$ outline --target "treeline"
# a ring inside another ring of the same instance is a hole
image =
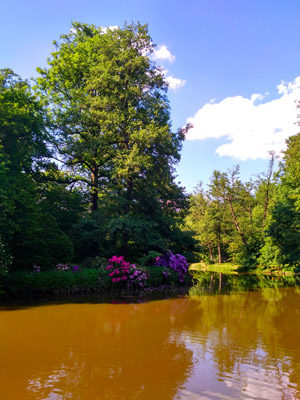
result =
[[[267,172],[248,182],[244,183],[240,180],[238,166],[227,172],[214,171],[206,191],[200,183],[190,199],[190,212],[186,219],[186,228],[194,230],[194,235],[201,247],[201,259],[208,262],[219,262],[230,261],[239,265],[245,269],[257,268],[262,270],[267,269],[299,270],[300,262],[300,134],[288,138],[287,147],[282,161],[279,165],[279,171],[274,172],[275,155],[271,153],[269,168]]]
[[[78,263],[92,266],[103,265],[103,259],[119,254],[132,262],[149,259],[168,250],[182,254],[192,261],[194,256],[210,262],[229,260],[245,267],[278,268],[296,268],[300,261],[300,135],[291,137],[279,172],[273,176],[274,155],[271,155],[269,170],[254,181],[241,183],[238,167],[227,173],[215,171],[206,191],[200,184],[195,194],[189,197],[175,181],[175,170],[188,126],[175,132],[171,131],[170,108],[166,94],[167,86],[162,69],[156,66],[151,57],[154,47],[146,25],[134,24],[113,30],[105,30],[92,25],[74,23],[69,33],[61,36],[48,60],[47,69],[38,68],[39,76],[32,85],[9,69],[0,70],[0,271],[32,270],[34,264],[44,270],[50,269],[59,263]]]
[[[55,42],[55,51],[49,56],[47,69],[38,69],[40,75],[32,86],[8,69],[0,71],[0,270],[31,270],[34,263],[44,270],[52,268],[58,263],[85,263],[96,257],[108,258],[116,254],[135,261],[152,251],[163,253],[169,250],[191,256],[195,242],[190,233],[181,228],[188,204],[184,190],[175,183],[175,166],[179,159],[185,131],[181,129],[174,133],[171,129],[169,104],[166,96],[167,86],[162,70],[156,66],[151,57],[154,47],[146,26],[131,24],[115,30],[106,30],[90,25],[74,23],[69,33],[61,36],[60,42]]]

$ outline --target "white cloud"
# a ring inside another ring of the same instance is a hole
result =
[[[173,76],[168,76],[170,77],[166,77],[166,82],[167,80],[170,89],[175,90],[182,87],[186,84],[186,81],[178,78],[174,78]]]
[[[163,74],[168,84],[168,87],[173,90],[176,90],[182,87],[186,84],[186,81],[179,78],[176,78],[172,76],[167,76],[169,71],[163,68],[160,70]]]
[[[171,54],[171,53],[165,45],[160,45],[153,53],[153,59],[156,60],[166,60],[172,63],[175,61],[175,56]]]
[[[279,98],[260,104],[255,104],[268,95],[253,94],[250,99],[239,96],[227,98],[218,103],[212,102],[206,104],[196,113],[194,117],[187,119],[194,127],[187,133],[187,140],[204,139],[212,138],[219,139],[223,138],[229,141],[216,149],[216,153],[222,156],[231,156],[242,160],[263,158],[264,159],[269,157],[269,151],[273,150],[278,153],[285,149],[285,140],[290,136],[300,132],[300,127],[296,124],[298,111],[296,107],[296,103],[300,98],[300,77],[297,77],[293,82],[289,83],[282,82],[278,87]]]

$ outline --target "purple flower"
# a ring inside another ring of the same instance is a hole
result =
[[[187,273],[189,266],[187,262],[185,257],[179,254],[174,255],[170,250],[166,254],[156,258],[154,265],[171,269],[177,272],[178,276],[179,282],[184,282],[185,278],[185,274]],[[163,271],[163,276],[167,277],[166,272],[164,273]]]

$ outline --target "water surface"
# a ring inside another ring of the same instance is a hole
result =
[[[200,287],[191,289],[190,296],[132,304],[89,303],[85,304],[58,304],[27,307],[3,307],[0,311],[0,399],[7,400],[50,400],[143,399],[147,400],[190,399],[300,399],[300,289],[296,287],[279,288],[270,281],[270,285],[255,291],[236,292],[220,295],[206,294],[199,296]],[[219,290],[219,277],[207,277],[209,284]],[[221,282],[221,292],[229,283]]]

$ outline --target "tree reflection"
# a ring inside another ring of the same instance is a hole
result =
[[[11,337],[12,326],[16,321],[11,318],[14,313],[2,315],[6,331],[1,333],[3,349],[1,356],[3,365],[7,365],[9,358],[14,357],[11,367],[12,375],[8,376],[5,367],[0,378],[0,397],[6,399],[14,398],[19,399],[133,399],[173,399],[176,393],[189,376],[192,366],[192,351],[187,349],[183,343],[176,341],[172,335],[173,327],[185,313],[189,300],[184,298],[182,302],[161,301],[144,304],[122,305],[67,305],[42,307],[31,310],[18,311],[18,324],[22,325],[22,334]],[[13,384],[13,380],[19,381],[17,386]]]
[[[230,396],[237,396],[241,391],[251,398],[273,399],[278,398],[296,398],[300,388],[300,365],[299,361],[300,353],[298,344],[300,331],[300,319],[296,318],[295,311],[299,314],[300,297],[298,288],[272,289],[266,287],[259,291],[221,296],[202,295],[190,297],[194,304],[194,315],[199,310],[201,316],[198,320],[198,324],[185,333],[190,337],[195,351],[198,355],[198,364],[204,356],[198,352],[200,340],[202,349],[204,346],[211,355],[211,360],[216,377],[231,387]],[[259,286],[275,286],[274,282],[259,282]]]

